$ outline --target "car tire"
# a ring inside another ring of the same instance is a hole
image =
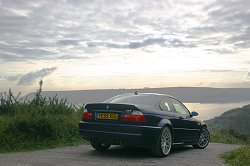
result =
[[[96,140],[91,140],[90,142],[92,147],[98,151],[107,151],[111,145],[111,144],[106,143],[104,142],[100,142]]]
[[[151,150],[152,154],[157,157],[165,157],[169,154],[172,147],[172,136],[171,131],[169,127],[165,126],[166,127],[163,127],[159,136],[156,144]]]
[[[207,127],[203,127],[200,132],[200,134],[199,139],[197,144],[191,145],[195,148],[198,149],[202,149],[206,148],[209,143],[210,139],[210,135],[208,130]]]

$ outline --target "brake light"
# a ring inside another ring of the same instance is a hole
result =
[[[123,119],[124,121],[137,122],[146,122],[146,119],[143,113],[139,111],[134,111],[130,114],[128,114],[124,115]]]
[[[92,113],[87,111],[87,109],[84,109],[84,111],[82,117],[84,119],[92,119],[93,117]]]

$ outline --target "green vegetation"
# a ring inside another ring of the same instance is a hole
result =
[[[220,143],[233,144],[238,144],[243,146],[235,150],[225,153],[222,157],[228,165],[229,164],[235,166],[249,166],[250,164],[250,137],[249,135],[237,132],[236,131],[231,129],[232,130],[227,130],[217,131],[219,130],[214,131],[210,131],[211,141],[212,142]]]
[[[245,147],[240,147],[240,148],[230,152],[225,153],[223,156],[223,157],[226,162],[227,163],[234,166],[249,166],[250,164],[250,146],[243,146]]]
[[[41,149],[62,146],[72,145],[76,145],[84,143],[80,136],[78,132],[78,123],[81,117],[82,112],[82,108],[77,108],[73,105],[69,105],[66,99],[59,100],[57,96],[47,99],[41,95],[42,89],[42,82],[40,82],[40,87],[36,94],[34,99],[30,101],[19,99],[20,94],[15,97],[10,89],[8,93],[0,94],[0,152],[24,151],[29,150]]]
[[[243,146],[235,150],[225,153],[222,157],[228,165],[229,164],[235,166],[249,166],[250,164],[250,137],[249,135],[237,132],[234,130],[227,130],[222,131],[212,131],[210,132],[211,138],[211,142],[221,143],[232,144],[238,144]]]
[[[250,120],[249,122],[250,116],[250,105],[246,105],[241,108],[238,108],[230,110],[222,114],[221,116],[213,118],[213,119],[205,121],[210,131],[211,135],[211,140],[212,142],[216,142],[232,144],[239,144],[246,145],[250,144],[250,130],[249,125],[250,127]]]
[[[250,136],[248,134],[244,134],[231,129],[231,130],[214,131],[210,129],[210,134],[211,142],[219,143],[232,144],[249,145],[250,143]]]
[[[220,116],[207,121],[206,122],[209,128],[211,135],[211,142],[223,143],[230,144],[238,144],[243,146],[239,148],[230,152],[225,153],[222,157],[225,161],[228,164],[236,166],[246,166],[250,165],[250,127],[249,129],[250,123],[250,105],[247,105],[240,108],[233,109],[224,113]]]
[[[226,130],[226,131],[233,130],[242,133],[246,134],[250,134],[250,120],[249,122],[250,116],[250,105],[247,105],[240,108],[233,109],[226,112],[221,115],[221,116],[213,118],[213,119],[206,121],[206,123],[210,129],[217,131],[221,131]]]

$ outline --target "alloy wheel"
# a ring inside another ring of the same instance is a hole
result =
[[[169,129],[170,128],[165,128],[162,133],[161,138],[161,149],[164,154],[165,155],[166,155],[170,152],[172,144],[172,140],[171,133]]]
[[[209,133],[207,129],[205,128],[204,127],[201,131],[200,138],[199,139],[198,146],[202,148],[207,146],[209,142]]]

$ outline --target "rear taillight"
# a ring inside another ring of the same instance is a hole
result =
[[[123,120],[125,121],[134,122],[146,122],[146,119],[142,112],[138,111],[134,111],[130,114],[127,114],[123,116]]]
[[[82,117],[84,119],[92,119],[93,117],[92,113],[87,111],[87,109],[84,109],[84,111]]]

